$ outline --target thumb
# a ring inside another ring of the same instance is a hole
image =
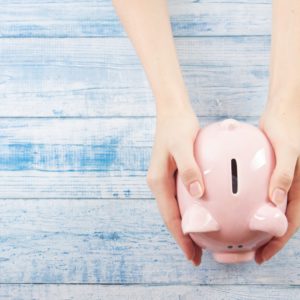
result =
[[[194,158],[193,143],[187,145],[182,145],[176,148],[172,153],[176,163],[178,170],[178,174],[180,177],[187,190],[192,195],[190,196],[199,198],[203,195],[204,191],[204,185],[202,175],[199,166]]]
[[[282,147],[276,150],[275,149],[276,159],[276,165],[270,180],[269,192],[269,196],[271,200],[274,204],[279,205],[284,202],[286,198],[293,181],[297,160],[297,156],[295,152],[291,149],[286,147]]]

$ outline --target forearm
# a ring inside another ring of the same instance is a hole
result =
[[[157,114],[163,114],[172,108],[180,110],[184,107],[188,107],[190,105],[187,92],[181,72],[176,52],[168,13],[167,0],[113,0],[113,3],[122,23],[140,58],[146,73],[156,100]]]
[[[276,101],[273,99],[282,99],[280,100],[295,98],[299,97],[297,102],[300,104],[300,0],[273,0],[272,34],[271,58],[269,96],[271,101]]]

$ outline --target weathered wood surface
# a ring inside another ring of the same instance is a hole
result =
[[[94,39],[1,39],[0,73],[0,117],[98,117],[121,116],[155,116],[155,107],[154,100],[143,70],[129,41],[123,38],[114,38]],[[202,38],[191,38],[177,39],[176,43],[183,72],[195,111],[200,116],[258,116],[262,110],[267,97],[268,73],[270,37],[224,37],[212,38],[204,37]]]
[[[74,37],[91,37],[124,36],[124,31],[114,11],[110,0],[89,0],[83,1],[69,0],[65,1],[51,0],[31,0],[27,1],[17,0],[1,0],[0,21],[0,37],[37,37],[50,38],[57,37],[61,38]],[[212,1],[174,0],[169,2],[170,11],[173,30],[175,36],[191,36],[250,35],[266,35],[270,34],[271,6],[271,0],[244,1]]]
[[[136,172],[147,171],[151,153],[155,127],[155,118],[93,118],[89,119],[79,118],[56,118],[52,119],[40,118],[0,118],[0,170],[9,170],[68,171],[99,171],[103,172],[118,171],[130,172],[133,177]],[[223,118],[204,117],[200,119],[202,127],[213,121],[221,120]],[[254,124],[258,123],[258,118],[238,118]]]
[[[146,176],[155,129],[155,103],[143,70],[109,0],[0,0],[0,207],[0,299],[199,299],[299,299],[299,234],[295,235],[285,248],[269,262],[262,266],[252,263],[235,266],[216,264],[206,252],[201,267],[195,268],[187,261],[164,226],[152,195],[146,184]],[[202,126],[230,116],[256,125],[267,97],[271,18],[271,0],[235,1],[221,0],[171,0],[169,4],[173,31],[180,61],[193,106]]]
[[[156,203],[152,200],[126,200],[98,199],[94,200],[82,199],[72,199],[68,200],[52,199],[44,200],[2,199],[0,203],[1,210],[0,217],[0,247],[1,251],[0,260],[0,283],[90,283],[113,284],[182,284],[186,285],[197,284],[273,284],[284,285],[291,284],[296,285],[300,284],[299,274],[300,262],[299,257],[300,242],[298,233],[288,244],[273,260],[261,266],[251,263],[239,265],[226,265],[214,263],[209,253],[205,253],[202,266],[196,268],[184,258],[183,254],[167,231],[160,217]]]
[[[146,300],[183,300],[198,299],[221,300],[264,300],[275,299],[273,300],[299,299],[299,291],[297,287],[285,285],[280,286],[276,285],[265,285],[261,286],[257,285],[239,285],[235,286],[223,285],[200,286],[182,285],[170,285],[148,286],[131,285],[127,286],[113,285],[87,285],[83,284],[79,285],[68,284],[34,285],[23,285],[13,284],[9,285],[0,286],[0,295],[1,299],[18,299],[73,300],[80,300],[84,299],[95,300],[117,300],[121,299],[128,300],[135,300],[139,299]]]
[[[152,198],[153,196],[146,184],[146,172],[142,171],[141,172],[135,171],[133,172],[125,171],[87,172],[89,171],[79,172],[73,171],[73,172],[19,171],[0,171],[0,198],[8,200],[9,199],[47,199],[51,198],[64,199],[82,199],[83,202],[86,199],[99,199],[103,198],[124,199],[134,199],[139,200]]]

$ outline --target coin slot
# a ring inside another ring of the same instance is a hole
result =
[[[238,176],[237,163],[236,159],[232,159],[231,162],[231,171],[232,187],[232,193],[235,194],[238,192]]]

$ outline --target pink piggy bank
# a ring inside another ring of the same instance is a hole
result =
[[[195,140],[194,149],[195,158],[202,172],[205,186],[205,194],[200,198],[193,198],[188,192],[179,176],[177,176],[177,198],[182,218],[182,229],[184,234],[189,234],[196,244],[213,252],[213,256],[216,261],[222,263],[238,263],[253,260],[256,249],[266,243],[274,236],[279,237],[286,234],[288,223],[285,215],[287,200],[280,206],[275,205],[268,199],[268,186],[275,163],[275,156],[269,140],[257,127],[231,119],[227,119],[220,122],[213,123],[200,130]]]

